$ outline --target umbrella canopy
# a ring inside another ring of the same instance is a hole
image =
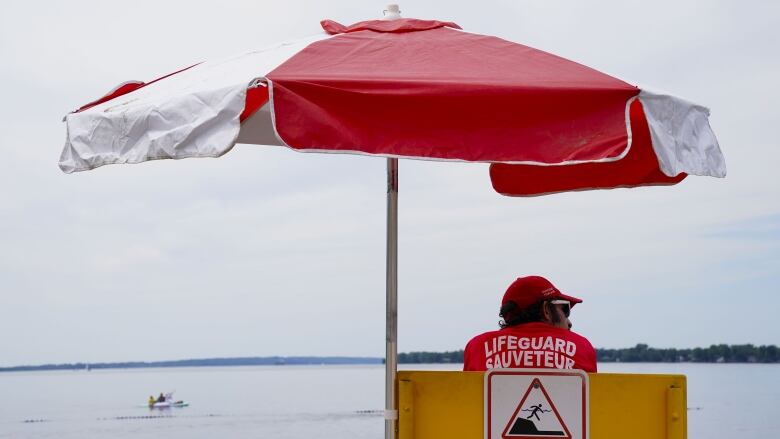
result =
[[[671,96],[651,93],[582,65],[542,51],[494,37],[464,32],[455,23],[410,19],[365,21],[348,27],[325,19],[322,34],[216,61],[201,63],[146,84],[130,82],[65,117],[68,135],[59,165],[64,172],[85,170],[112,163],[134,163],[161,158],[216,157],[228,152],[236,143],[283,145],[299,151],[349,153],[394,157],[493,163],[490,174],[495,188],[505,195],[535,195],[559,191],[678,183],[689,174],[724,177],[726,165],[708,121],[708,109]]]

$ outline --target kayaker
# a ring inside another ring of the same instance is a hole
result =
[[[572,324],[569,319],[571,308],[582,300],[562,293],[550,281],[540,276],[528,276],[516,279],[508,288],[503,296],[499,316],[503,319],[498,323],[501,329],[484,333],[471,339],[464,350],[464,371],[483,371],[495,368],[540,368],[581,369],[587,372],[597,372],[595,349],[586,338],[570,330]]]

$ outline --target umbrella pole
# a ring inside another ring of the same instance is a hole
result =
[[[398,158],[387,158],[387,238],[386,271],[386,354],[385,361],[386,365],[385,412],[385,439],[395,439],[398,414],[396,407],[396,396],[395,385],[397,370],[397,235],[398,213]]]

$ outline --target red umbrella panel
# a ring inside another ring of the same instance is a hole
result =
[[[688,175],[683,172],[670,177],[660,170],[654,150],[648,125],[642,105],[638,100],[633,100],[629,108],[630,120],[630,137],[627,141],[628,145],[623,156],[619,160],[573,164],[566,166],[551,166],[547,167],[528,164],[515,164],[495,163],[490,165],[490,176],[494,189],[501,194],[512,196],[543,195],[551,193],[592,189],[601,189],[655,185],[673,185],[683,180]]]

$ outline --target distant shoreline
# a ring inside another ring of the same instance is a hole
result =
[[[76,370],[119,369],[150,368],[193,367],[228,366],[256,366],[260,365],[267,366],[290,365],[355,365],[384,364],[384,358],[370,357],[302,356],[296,357],[272,356],[270,357],[247,357],[192,359],[180,360],[143,362],[138,361],[126,362],[84,363],[72,363],[16,366],[10,367],[0,367],[0,372],[31,371]]]
[[[630,348],[607,349],[603,348],[597,348],[597,362],[602,363],[742,363],[780,363],[780,348],[774,345],[766,345],[756,346],[751,344],[737,345],[728,345],[724,344],[714,345],[704,348],[654,348],[644,344],[639,344]],[[416,352],[399,354],[399,363],[415,364],[428,363],[463,363],[463,350],[445,352]]]
[[[597,349],[598,362],[603,363],[619,362],[638,363],[780,363],[780,348],[774,345],[712,345],[706,348],[688,348],[684,349],[668,348],[652,348],[645,344],[638,344],[634,347],[617,349]],[[253,366],[306,365],[361,365],[384,364],[384,358],[377,357],[317,356],[272,356],[268,357],[245,357],[194,359],[144,362],[68,363],[60,364],[26,365],[7,367],[0,367],[0,372],[76,370],[151,368],[229,366]],[[463,362],[463,350],[456,351],[399,353],[398,359],[400,364],[450,364]]]

